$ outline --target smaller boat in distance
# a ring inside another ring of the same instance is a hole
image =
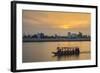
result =
[[[57,47],[57,51],[55,52],[51,52],[56,56],[66,56],[75,55],[79,55],[80,54],[80,50],[79,47]]]

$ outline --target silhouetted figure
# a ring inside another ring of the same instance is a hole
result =
[[[57,47],[57,51],[58,53],[62,51],[61,50],[60,47]]]
[[[67,55],[67,51],[65,47],[64,50],[64,55]]]
[[[68,47],[67,51],[67,55],[70,55],[70,49]]]
[[[75,50],[75,54],[78,55],[80,54],[80,51],[78,47],[76,47]]]
[[[69,56],[71,53],[71,49],[69,47]]]
[[[74,48],[72,48],[72,55],[74,55]]]
[[[62,48],[62,55],[64,55],[64,51],[65,53],[63,46]]]
[[[74,48],[71,48],[70,51],[70,55],[74,55]]]

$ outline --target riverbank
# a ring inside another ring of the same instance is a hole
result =
[[[80,41],[90,41],[90,39],[39,39],[41,40],[37,39],[39,40],[35,39],[24,39],[23,42],[59,42],[64,41],[62,42],[70,41],[68,42],[73,41],[75,42]]]

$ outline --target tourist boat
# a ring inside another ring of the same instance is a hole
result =
[[[51,52],[56,56],[65,56],[78,55],[80,54],[80,49],[77,47],[64,47],[60,48],[62,47],[57,47],[57,51],[55,52]]]

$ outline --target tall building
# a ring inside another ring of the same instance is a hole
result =
[[[71,32],[68,32],[68,37],[71,38]]]

